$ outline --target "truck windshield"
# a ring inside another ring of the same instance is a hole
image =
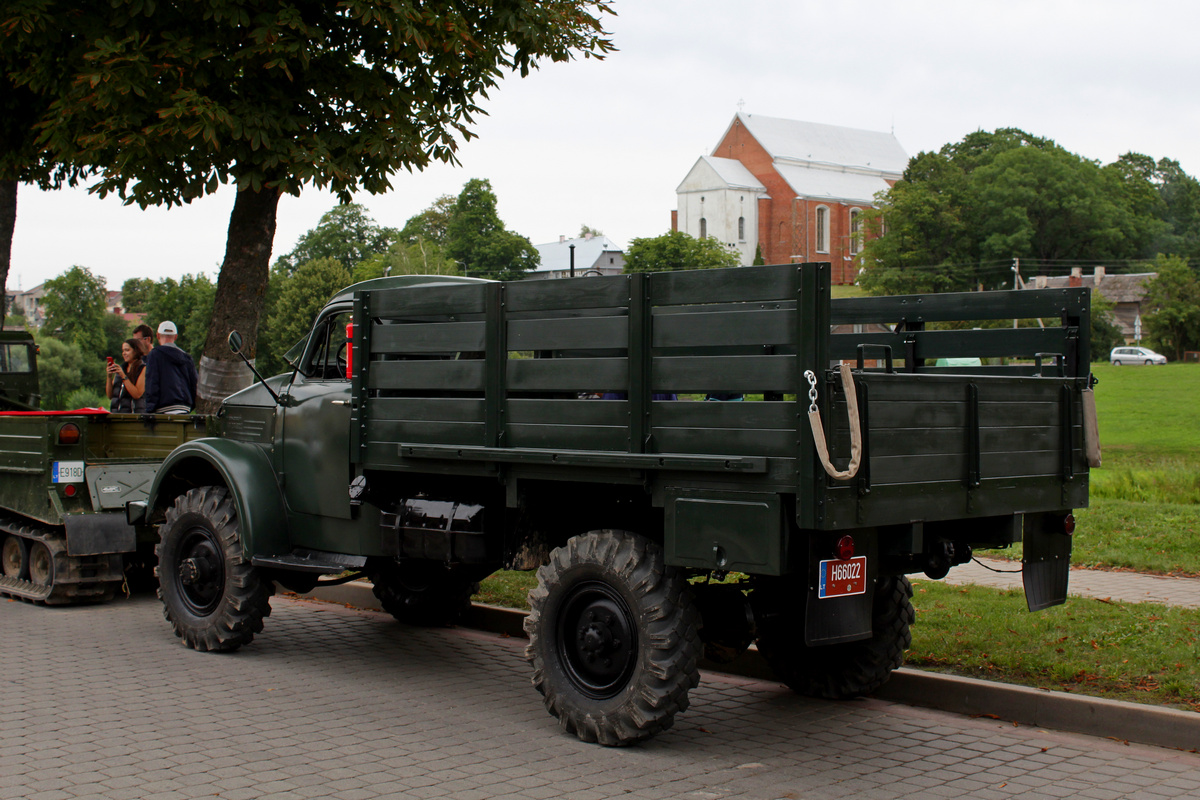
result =
[[[283,356],[284,361],[292,368],[297,368],[298,364],[308,340],[308,336],[304,336],[292,345]]]

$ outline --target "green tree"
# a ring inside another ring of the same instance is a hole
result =
[[[922,152],[911,160],[901,180],[878,199],[878,208],[865,216],[869,237],[860,261],[865,268],[859,283],[874,293],[901,293],[999,288],[1009,280],[1012,257],[1038,262],[1140,258],[1166,228],[1156,215],[1161,210],[1143,161],[1132,154],[1106,168],[1065,150],[1052,142],[1015,129],[999,129],[993,133],[977,131],[935,153]]]
[[[407,221],[399,236],[401,241],[410,242],[420,238],[443,246],[447,240],[447,232],[457,199],[454,195],[444,195],[439,197],[427,208]]]
[[[41,407],[49,410],[64,409],[67,397],[82,386],[83,378],[84,355],[78,347],[71,343],[46,335],[41,335],[37,337],[38,349],[38,378],[42,398]],[[102,391],[104,384],[99,384]]]
[[[122,303],[126,311],[134,313],[144,311],[146,303],[155,284],[154,280],[147,278],[129,278],[122,285]]]
[[[351,283],[351,274],[337,259],[326,258],[307,262],[299,266],[293,275],[281,286],[279,299],[274,312],[269,319],[272,352],[282,355],[298,340],[308,334],[317,315],[334,294]]]
[[[447,229],[446,255],[458,263],[467,276],[501,280],[519,280],[540,264],[540,257],[528,239],[506,229],[497,212],[497,199],[489,181],[482,179],[471,179],[464,186],[456,201]]]
[[[1177,161],[1164,158],[1158,161],[1154,173],[1154,181],[1165,207],[1162,217],[1170,228],[1159,244],[1157,252],[1179,255],[1189,259],[1191,264],[1200,264],[1200,181],[1184,172]]]
[[[728,248],[711,238],[697,239],[681,231],[672,231],[657,237],[632,239],[626,254],[625,272],[652,272],[739,266],[739,257],[737,252]]]
[[[301,264],[318,259],[333,258],[339,261],[348,271],[352,271],[356,265],[374,255],[385,252],[391,243],[397,240],[399,235],[396,229],[378,226],[370,217],[363,206],[355,203],[339,204],[323,215],[317,227],[309,230],[303,235],[290,253],[281,256],[276,262],[291,274]]]
[[[271,321],[274,316],[283,287],[292,277],[284,265],[277,260],[271,269],[268,286],[261,315],[258,353],[255,360],[256,367],[263,375],[268,376],[282,372],[287,366],[282,357],[283,352],[276,352],[274,345],[274,338],[271,332]]]
[[[1200,350],[1200,278],[1183,257],[1159,255],[1154,263],[1155,278],[1147,282],[1142,315],[1145,337],[1152,346],[1177,360],[1182,359],[1184,350]]]
[[[758,266],[765,265],[765,259],[762,251],[761,244],[756,246],[756,250],[754,258],[752,262],[752,266]]]
[[[582,224],[577,238],[586,238],[590,235],[594,238],[603,237],[603,232],[586,224]]]
[[[176,324],[178,331],[177,346],[189,353],[195,361],[199,359],[208,336],[209,327],[217,288],[208,277],[202,274],[185,274],[178,280],[166,278],[154,283],[145,301],[146,323],[155,331],[161,322],[169,320]]]
[[[421,169],[434,161],[454,162],[459,138],[471,139],[474,119],[484,111],[477,102],[510,71],[525,76],[543,60],[566,61],[578,54],[601,58],[613,48],[600,22],[610,0],[552,0],[493,6],[434,0],[417,4],[348,0],[338,3],[302,3],[297,0],[211,0],[205,3],[160,3],[132,0],[85,4],[61,0],[9,0],[0,14],[1,51],[11,54],[10,80],[50,101],[37,123],[39,148],[57,163],[95,166],[99,174],[93,189],[103,196],[111,192],[142,206],[188,202],[232,182],[237,190],[204,358],[223,362],[234,358],[224,344],[228,329],[241,329],[249,356],[256,353],[259,315],[266,292],[278,201],[281,193],[298,194],[307,184],[330,189],[346,203],[355,191],[386,192],[396,168]],[[202,397],[200,411],[214,411],[221,397]]]
[[[86,356],[105,356],[106,342],[103,327],[106,310],[106,285],[102,278],[95,275],[86,267],[75,266],[59,276],[45,281],[45,296],[41,302],[45,311],[44,330],[78,347]]]
[[[433,241],[427,241],[422,237],[417,237],[413,242],[399,242],[392,245],[387,252],[375,255],[358,264],[352,274],[355,283],[365,280],[391,275],[415,274],[434,275],[459,275],[461,272],[454,260],[445,255],[443,248]]]

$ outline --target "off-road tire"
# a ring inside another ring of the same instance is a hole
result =
[[[905,652],[911,644],[911,625],[916,617],[911,601],[912,589],[906,576],[881,577],[875,589],[872,614],[873,634],[870,639],[840,644],[811,647],[804,644],[802,602],[789,604],[759,630],[758,648],[778,678],[799,694],[829,699],[849,699],[870,693],[884,684],[894,670],[903,664]]]
[[[388,566],[372,573],[373,591],[384,610],[400,622],[416,626],[436,627],[456,624],[471,604],[471,596],[479,591],[479,582],[461,568],[449,568],[438,562],[406,561]]]
[[[542,693],[546,708],[564,730],[584,741],[615,747],[639,742],[671,727],[676,714],[688,708],[688,692],[699,683],[698,662],[702,647],[698,632],[700,618],[683,572],[666,564],[661,547],[644,537],[618,530],[601,530],[574,537],[551,553],[548,564],[538,569],[538,584],[529,594],[531,610],[524,624],[530,640],[525,653],[533,668],[532,684]]]
[[[178,497],[167,511],[156,552],[158,563],[155,572],[159,580],[158,595],[163,604],[163,615],[186,645],[200,651],[230,651],[249,643],[263,627],[263,619],[270,614],[269,598],[273,592],[273,583],[265,580],[243,555],[239,521],[232,498],[224,487],[208,486],[194,489]]]

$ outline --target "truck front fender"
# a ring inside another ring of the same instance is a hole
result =
[[[171,452],[157,471],[147,499],[147,519],[155,523],[161,523],[168,508],[177,496],[199,486],[222,485],[230,491],[241,525],[241,532],[245,558],[289,552],[287,515],[282,492],[276,474],[266,453],[257,445],[219,438],[202,438],[185,443]]]

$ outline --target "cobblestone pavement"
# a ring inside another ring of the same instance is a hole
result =
[[[923,710],[876,700],[836,703],[803,699],[769,682],[707,673],[674,729],[641,746],[616,750],[585,744],[561,733],[530,685],[520,641],[462,629],[407,629],[381,613],[276,598],[264,635],[236,654],[205,654],[186,649],[170,634],[154,598],[142,597],[93,608],[43,608],[16,602],[0,603],[0,798],[29,800],[225,798],[451,798],[461,800],[492,798],[688,798],[694,800],[737,798],[1123,798],[1134,800],[1200,796],[1200,756]]]
[[[1072,568],[1068,592],[1075,596],[1097,597],[1127,602],[1149,602],[1200,609],[1200,579],[1149,575],[1131,572]],[[980,558],[980,563],[973,562],[955,567],[944,580],[948,583],[961,584],[967,583],[1002,588],[1021,588],[1021,574],[1010,572],[1021,568],[1019,562]],[[1000,574],[987,568],[1009,571]]]

